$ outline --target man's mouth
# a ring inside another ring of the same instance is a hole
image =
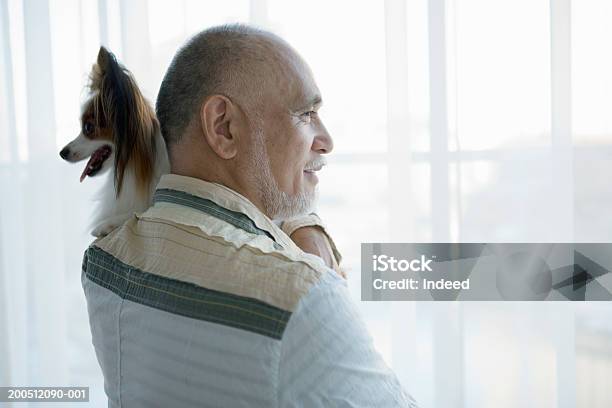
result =
[[[94,176],[101,168],[104,162],[112,153],[112,149],[110,145],[104,145],[93,152],[82,173],[80,179],[80,183],[84,180],[86,176]]]
[[[328,163],[322,158],[310,163],[306,165],[303,171],[309,173],[313,173],[321,170],[323,166],[324,166]]]
[[[317,171],[321,170],[325,163],[324,161],[316,161],[318,162],[311,163],[305,167],[303,171],[306,178],[307,177],[311,182],[316,183],[318,182],[318,178],[316,174]]]

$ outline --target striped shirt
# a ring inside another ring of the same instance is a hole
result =
[[[348,292],[345,280],[315,256],[301,251],[282,230],[243,196],[224,186],[185,176],[169,174],[162,177],[155,192],[153,205],[146,212],[138,213],[108,235],[94,241],[84,253],[82,283],[87,302],[93,345],[104,376],[104,383],[109,407],[409,407],[415,404],[377,352]]]

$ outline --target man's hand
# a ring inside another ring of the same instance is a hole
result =
[[[297,246],[305,252],[318,256],[323,259],[326,265],[334,270],[346,279],[346,274],[340,268],[334,256],[331,246],[327,237],[322,228],[318,226],[307,226],[296,229],[290,236],[290,237]]]

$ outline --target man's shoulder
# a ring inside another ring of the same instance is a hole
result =
[[[166,278],[192,283],[198,286],[228,294],[254,299],[292,313],[304,296],[321,281],[325,273],[334,273],[310,259],[270,244],[268,237],[243,235],[239,230],[231,238],[224,234],[214,235],[197,227],[160,219],[134,216],[107,236],[96,240],[89,246],[103,251],[117,261],[132,268]]]

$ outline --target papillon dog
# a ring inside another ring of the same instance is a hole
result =
[[[112,169],[112,177],[107,177],[105,183],[98,196],[99,204],[89,229],[93,228],[91,234],[96,237],[104,236],[130,218],[134,212],[142,212],[150,206],[155,188],[161,176],[170,171],[167,151],[154,110],[139,89],[132,75],[123,65],[119,64],[115,56],[105,48],[101,47],[89,78],[88,97],[81,110],[81,133],[60,151],[60,157],[69,162],[78,162],[89,158],[80,178],[81,183],[86,177],[94,177],[102,175]]]

